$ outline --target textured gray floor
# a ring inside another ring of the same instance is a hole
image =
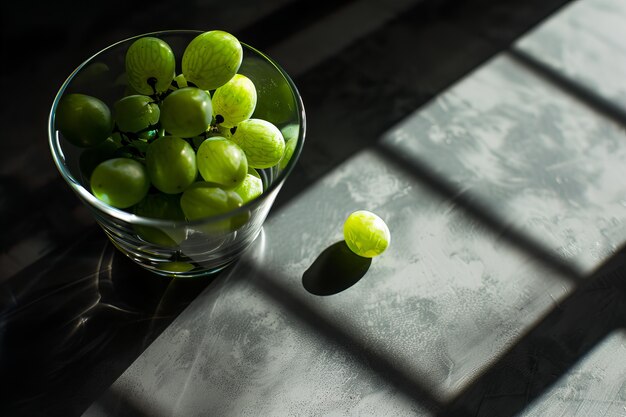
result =
[[[525,36],[515,44],[518,49],[540,60],[551,68],[596,94],[602,99],[614,104],[626,115],[626,85],[623,80],[626,69],[626,47],[623,42],[626,37],[626,27],[623,16],[626,15],[626,3],[613,0],[591,0],[573,3],[560,13],[559,19],[553,19]]]

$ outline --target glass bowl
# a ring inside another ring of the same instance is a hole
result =
[[[136,39],[146,36],[158,37],[168,43],[176,56],[176,74],[180,73],[183,51],[190,41],[202,31],[175,30],[144,34],[118,42],[104,49],[82,63],[65,81],[54,99],[49,120],[49,142],[54,161],[63,178],[91,212],[114,246],[140,266],[157,274],[176,277],[195,277],[217,272],[238,258],[255,240],[279,191],[298,160],[305,139],[305,112],[301,98],[294,83],[283,69],[265,54],[243,43],[243,62],[238,72],[252,79],[257,89],[257,107],[252,117],[268,120],[281,129],[289,126],[297,132],[296,144],[292,157],[286,165],[259,170],[264,190],[263,194],[239,208],[223,215],[188,221],[162,220],[138,216],[130,210],[117,209],[99,200],[91,194],[88,180],[80,168],[80,160],[84,150],[71,144],[59,131],[55,123],[55,115],[61,98],[67,93],[81,93],[99,98],[111,108],[114,102],[123,96],[126,89],[124,61],[126,50]]]

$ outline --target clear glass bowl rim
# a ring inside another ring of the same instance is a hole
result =
[[[223,220],[253,210],[264,202],[286,179],[299,159],[304,143],[306,128],[306,119],[303,102],[296,85],[284,69],[270,57],[253,47],[242,42],[242,47],[258,55],[275,67],[287,82],[294,96],[300,123],[296,146],[290,160],[287,165],[279,174],[261,196],[228,213],[189,221],[175,221],[150,218],[139,216],[110,206],[93,196],[69,171],[63,162],[61,157],[62,153],[55,128],[55,115],[60,99],[77,74],[87,65],[96,59],[102,54],[127,42],[148,36],[181,35],[198,35],[205,32],[200,30],[164,30],[137,35],[116,42],[99,51],[80,64],[69,76],[61,86],[54,99],[49,116],[48,129],[48,137],[52,155],[56,166],[64,179],[80,197],[92,207],[107,215],[131,224],[169,228],[178,228],[191,227]]]

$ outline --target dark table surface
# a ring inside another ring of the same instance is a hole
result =
[[[267,1],[125,2],[116,1],[75,3],[63,1],[38,4],[11,3],[2,13],[3,53],[13,64],[3,64],[3,151],[0,155],[0,367],[4,382],[0,392],[0,416],[71,416],[84,414],[134,362],[136,377],[145,349],[190,315],[188,307],[202,305],[203,298],[229,285],[229,277],[250,275],[246,265],[236,264],[218,275],[189,281],[165,279],[146,273],[116,251],[58,174],[51,159],[46,135],[48,113],[58,87],[84,59],[113,42],[137,34],[166,29],[223,29],[272,56],[292,75],[305,103],[308,118],[306,149],[269,215],[268,246],[284,235],[275,232],[309,191],[328,186],[331,191],[317,195],[325,201],[317,209],[332,213],[335,183],[319,182],[363,150],[375,149],[450,204],[450,210],[464,211],[482,229],[490,230],[532,261],[564,278],[566,291],[556,296],[558,309],[529,308],[539,322],[513,330],[525,336],[499,350],[501,359],[477,373],[467,371],[473,384],[433,394],[423,382],[398,371],[396,362],[357,342],[361,339],[318,317],[309,305],[295,313],[291,294],[269,280],[261,290],[307,324],[344,346],[344,351],[361,358],[380,377],[386,378],[397,391],[420,404],[411,410],[416,415],[515,415],[543,394],[616,329],[623,328],[626,319],[624,250],[626,211],[624,187],[613,188],[625,205],[614,217],[613,232],[597,253],[580,249],[572,259],[558,251],[546,250],[551,239],[514,231],[498,207],[498,195],[482,204],[455,183],[465,174],[432,153],[433,170],[416,167],[389,151],[385,144],[403,141],[400,132],[432,129],[438,114],[427,107],[433,100],[494,58],[495,70],[516,77],[511,59],[563,88],[609,122],[616,142],[624,139],[625,106],[617,88],[589,88],[585,80],[551,62],[543,63],[542,41],[514,43],[569,2],[562,0],[470,0],[320,1],[298,0]],[[401,125],[422,108],[435,119],[409,126]],[[626,383],[616,395],[605,400],[618,409],[626,400]],[[504,386],[524,395],[498,396],[496,387]],[[336,415],[368,415],[367,409],[353,412],[336,410]],[[302,415],[327,415],[319,409],[304,408]],[[112,415],[150,415],[119,412],[120,406],[108,409]],[[323,245],[302,258],[323,256]],[[390,184],[382,181],[368,191],[383,191]],[[434,261],[432,268],[443,270],[451,266]],[[614,145],[615,155],[623,156],[623,145]],[[413,252],[398,249],[395,260]],[[602,382],[611,388],[623,382],[612,380]],[[548,111],[562,104],[557,100],[544,108]],[[417,235],[403,244],[421,244]],[[396,128],[381,145],[380,137]],[[407,145],[401,156],[416,151]],[[305,278],[299,286],[311,292]],[[610,183],[621,183],[619,178],[604,178]],[[500,58],[503,52],[511,53],[512,58]],[[571,234],[584,233],[572,226]],[[394,207],[399,217],[404,208]],[[475,234],[461,228],[457,233]],[[531,295],[525,304],[534,306]],[[397,332],[421,330],[411,327]]]

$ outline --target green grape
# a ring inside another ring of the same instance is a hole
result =
[[[197,182],[193,184],[182,194],[180,204],[185,215],[188,220],[195,220],[227,213],[243,205],[243,201],[241,197],[233,191],[220,188],[205,182]],[[217,229],[231,229],[231,224],[227,218],[225,222],[220,222],[216,225]]]
[[[248,169],[248,174],[252,175],[259,179],[261,179],[261,177],[260,175],[256,169],[249,166]]]
[[[196,156],[194,151],[190,144],[183,139],[173,136],[164,136],[152,142],[148,147],[146,153],[146,166],[151,179],[154,186],[161,191],[168,194],[174,194],[182,192],[195,181],[197,174]]]
[[[132,88],[141,94],[150,95],[166,91],[170,85],[175,75],[175,57],[173,52],[168,44],[162,40],[154,37],[144,37],[135,41],[129,48],[126,54],[125,66],[129,84]]]
[[[96,85],[107,84],[111,82],[111,71],[109,66],[102,62],[93,62],[82,68],[76,75],[73,81],[73,86],[81,89],[84,88],[92,88]]]
[[[180,197],[177,195],[171,195],[158,193],[148,195],[134,207],[134,213],[139,216],[157,219],[177,221],[186,219],[180,205]],[[135,225],[134,228],[139,237],[145,241],[159,245],[172,247],[177,245],[185,239],[185,231],[174,227],[158,228],[151,226],[139,225]]]
[[[287,141],[298,138],[300,130],[300,128],[299,124],[290,124],[280,129],[285,141]]]
[[[285,143],[282,135],[279,129],[269,122],[259,119],[248,119],[238,124],[236,130],[231,139],[241,147],[244,151],[248,161],[248,165],[254,168],[268,168],[277,164],[283,156],[285,148]]]
[[[182,61],[182,71],[187,81],[205,90],[213,90],[225,84],[236,74],[242,62],[243,54],[242,46],[234,36],[224,31],[215,30],[200,34],[190,42],[183,54]]]
[[[247,174],[245,178],[241,184],[232,190],[235,192],[242,198],[244,204],[249,202],[261,195],[263,192],[263,185],[262,180],[258,177],[251,174]]]
[[[280,161],[279,166],[279,170],[284,170],[291,158],[295,150],[299,133],[299,125],[295,124],[291,124],[280,130],[285,140],[285,150],[283,156]]]
[[[142,95],[131,95],[122,98],[113,104],[113,115],[119,129],[124,132],[130,132],[135,133],[145,129],[158,123],[160,114],[160,109],[153,99],[148,96]]]
[[[197,136],[206,131],[212,119],[212,108],[211,99],[208,93],[201,89],[192,87],[186,87],[174,91],[167,96],[161,105],[161,123],[164,129],[172,135],[187,138]]]
[[[115,156],[115,152],[121,145],[115,141],[111,136],[103,142],[95,146],[82,151],[79,158],[79,166],[84,178],[90,178],[95,168],[102,162],[112,158]]]
[[[283,156],[280,161],[279,166],[279,170],[284,170],[288,164],[292,157],[297,143],[297,137],[296,139],[292,138],[292,139],[287,140],[285,144],[285,151]]]
[[[94,97],[82,94],[67,94],[61,98],[55,114],[56,126],[66,140],[79,147],[87,147],[96,145],[104,141],[111,135],[113,127],[113,121],[110,110],[106,104],[100,100]]]
[[[93,172],[90,181],[92,193],[100,200],[109,205],[118,208],[127,208],[132,206],[142,200],[147,194],[150,185],[150,181],[146,169],[140,162],[127,158],[113,158],[105,161],[99,164]]]
[[[156,266],[156,269],[166,272],[180,273],[181,272],[188,272],[194,269],[194,265],[186,262],[177,261],[175,262],[167,262],[161,263]]]
[[[180,74],[175,77],[174,78],[168,89],[173,91],[182,88],[189,86],[183,74]]]
[[[77,91],[97,97],[108,97],[112,90],[112,86],[115,82],[114,75],[109,66],[103,62],[97,61],[86,65],[78,71],[72,81],[72,90]]]
[[[238,186],[243,182],[247,175],[248,165],[245,153],[237,144],[223,137],[212,137],[203,141],[198,149],[197,156],[197,163],[198,169],[203,179],[208,182],[218,185],[225,188],[232,188]]]
[[[246,57],[241,66],[238,72],[250,78],[257,88],[257,102],[255,110],[251,117],[266,120],[278,126],[288,123],[293,120],[298,111],[294,94],[290,85],[287,80],[278,71],[275,66],[271,65],[261,57]]]
[[[222,86],[216,89],[212,97],[213,111],[213,115],[220,125],[228,128],[232,128],[242,121],[249,119],[253,113],[256,105],[257,97],[255,86],[250,79],[240,74],[235,74],[232,79]]]
[[[251,212],[248,210],[237,214],[237,215],[232,216],[230,220],[230,231],[234,231],[239,229],[247,223],[251,216]]]
[[[384,221],[374,213],[364,210],[361,210],[351,213],[344,224],[343,232],[346,243],[353,252],[360,256],[368,258],[372,258],[381,254],[386,250],[390,243],[390,233],[388,228]]]

